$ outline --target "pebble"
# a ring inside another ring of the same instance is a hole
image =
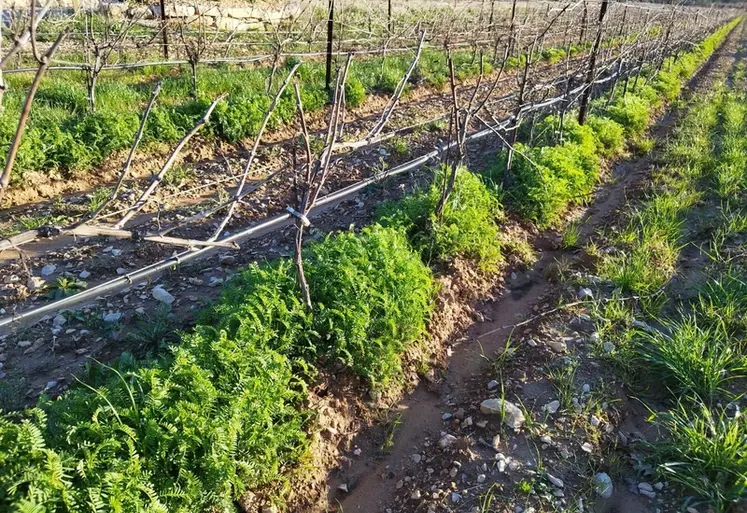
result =
[[[112,249],[111,252],[112,256],[119,256],[122,252],[122,250],[120,249]]]
[[[29,341],[19,341],[16,345],[20,348],[27,348],[31,346],[33,342]]]
[[[66,323],[67,320],[63,315],[59,314],[54,317],[53,322],[53,326],[57,327],[61,327],[62,326]]]
[[[79,273],[79,278],[82,279],[86,279],[90,277],[91,275],[91,273],[85,270],[84,270]]]
[[[412,492],[411,496],[410,496],[412,500],[417,500],[421,499],[422,495],[420,491],[418,490],[416,490]]]
[[[463,408],[459,408],[454,414],[454,417],[459,420],[464,420],[465,415],[465,411]]]
[[[589,384],[584,384],[582,388],[583,393],[589,393],[591,389],[591,388]]]
[[[656,498],[656,493],[652,491],[644,490],[639,490],[640,494],[645,496],[652,500]]]
[[[145,314],[145,310],[143,307],[139,307],[135,309],[135,312],[139,315],[143,315]]]
[[[511,402],[496,398],[492,398],[483,401],[480,406],[480,410],[484,414],[500,415],[502,412],[504,415],[503,422],[508,426],[518,430],[524,423],[526,419],[521,409],[512,403]]]
[[[498,381],[494,380],[490,380],[487,385],[487,389],[490,390],[496,389],[499,385]]]
[[[216,287],[222,285],[224,282],[223,278],[219,278],[214,276],[210,277],[209,286],[212,287]]]
[[[411,455],[411,458],[413,462],[417,464],[421,462],[422,458],[422,456],[421,455],[416,453],[416,454]]]
[[[658,482],[653,485],[653,486],[656,490],[660,491],[663,490],[664,486],[664,483],[662,482]]]
[[[546,343],[552,350],[558,353],[566,353],[568,348],[566,342],[559,340],[551,340]]]
[[[552,444],[552,440],[550,436],[545,434],[541,436],[540,441],[545,444],[551,445]]]
[[[558,400],[554,400],[542,406],[542,410],[550,414],[554,414],[559,410],[560,406],[560,402]]]
[[[563,488],[564,486],[564,482],[560,479],[548,473],[547,478],[550,483],[557,488]]]
[[[447,412],[442,415],[442,420],[445,421],[450,420],[453,416],[452,414]]]
[[[597,427],[601,424],[601,420],[597,417],[595,415],[591,415],[590,420],[590,422],[593,427]]]
[[[450,434],[446,434],[439,440],[438,444],[441,449],[446,449],[453,445],[457,441],[456,437]]]
[[[54,273],[56,269],[56,265],[52,264],[49,264],[44,266],[41,270],[41,275],[47,277],[45,276],[49,276]]]
[[[57,387],[58,383],[57,381],[52,380],[46,383],[45,390],[49,390],[53,389]]]
[[[454,491],[451,495],[451,502],[453,503],[457,503],[461,501],[462,497],[459,493],[455,492]]]
[[[596,474],[595,475],[593,481],[594,489],[597,494],[601,497],[607,499],[611,497],[614,489],[612,479],[607,473],[601,472]]]
[[[128,270],[127,269],[122,267],[118,267],[116,270],[116,272],[118,275],[122,275],[127,274]]]
[[[105,322],[110,323],[114,323],[118,321],[122,318],[123,314],[122,312],[111,312],[103,316],[104,323]]]
[[[698,510],[692,507],[688,507],[686,510],[687,513],[701,513]]]
[[[488,424],[488,421],[486,420],[480,420],[475,423],[477,427],[481,428],[482,429],[486,428]]]
[[[533,339],[528,339],[525,343],[531,347],[537,347],[538,343]]]
[[[588,288],[583,288],[583,287],[579,289],[578,294],[579,299],[593,299],[593,292]]]
[[[642,482],[637,485],[639,490],[642,491],[647,491],[652,492],[653,488],[651,484],[646,482]]]
[[[46,281],[39,277],[32,276],[28,280],[26,286],[31,291],[36,291],[42,289],[46,283]]]
[[[589,341],[593,343],[597,343],[601,342],[601,338],[599,333],[595,331],[589,336]]]
[[[603,350],[607,353],[611,353],[615,351],[616,347],[614,343],[609,341],[607,341],[603,343]]]
[[[360,448],[356,448],[355,450],[354,448],[353,454],[356,456],[360,456],[362,454],[362,450]]]
[[[223,254],[225,255],[220,255],[219,260],[219,264],[221,265],[225,265],[230,266],[234,264],[235,264],[236,259],[233,255]]]
[[[477,477],[477,481],[478,483],[482,483],[485,482],[486,478],[486,475],[484,474],[479,474]]]
[[[581,449],[586,452],[588,453],[592,453],[594,449],[592,445],[588,442],[584,442],[581,446]]]
[[[500,435],[495,435],[492,440],[491,444],[493,449],[497,451],[499,451],[501,440],[501,439]]]

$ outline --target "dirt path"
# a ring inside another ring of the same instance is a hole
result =
[[[377,427],[355,439],[354,446],[360,449],[361,456],[348,459],[344,468],[334,470],[329,476],[330,502],[339,501],[341,511],[361,513],[379,513],[385,511],[419,511],[421,491],[425,498],[430,489],[447,511],[468,511],[476,506],[476,499],[468,500],[455,492],[464,484],[450,487],[455,491],[444,494],[443,486],[433,486],[457,475],[451,468],[469,468],[478,475],[495,471],[495,451],[484,452],[482,445],[490,446],[487,428],[474,427],[472,415],[478,416],[475,399],[485,396],[488,370],[486,359],[503,352],[510,335],[516,345],[523,329],[514,330],[511,326],[536,314],[543,299],[552,296],[557,285],[547,279],[548,271],[556,261],[575,258],[572,252],[554,249],[553,234],[541,234],[534,245],[540,248],[540,259],[528,273],[514,273],[496,301],[488,301],[478,306],[485,320],[470,327],[455,351],[437,387],[422,385],[397,407],[400,423],[395,433],[394,442],[388,453],[382,453],[381,444],[384,428]],[[614,168],[611,183],[600,188],[594,203],[583,215],[582,240],[604,225],[626,201],[629,194],[643,183],[655,163],[656,152],[623,162]],[[733,32],[726,44],[690,83],[689,92],[709,89],[714,80],[722,79],[735,60],[738,42],[745,40],[744,25]],[[465,414],[470,416],[468,421],[455,429],[464,436],[489,442],[469,449],[468,461],[443,463],[435,445],[448,427],[453,427],[453,415],[463,420]],[[522,386],[519,382],[507,396],[514,395],[523,402],[541,405],[550,400],[552,387],[545,381]],[[530,436],[512,438],[513,447],[506,441],[502,445],[514,459],[536,469],[538,454]],[[651,505],[634,496],[616,496],[601,510],[628,513],[653,510]],[[653,129],[652,136],[660,143],[671,130],[677,118],[677,112],[663,115]],[[491,474],[501,490],[506,476]],[[521,511],[499,501],[506,511]],[[523,368],[524,376],[533,374],[533,368]],[[344,484],[350,491],[347,495],[338,490]],[[552,455],[547,465],[552,468]]]

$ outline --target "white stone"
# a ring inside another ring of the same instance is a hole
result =
[[[585,452],[590,453],[592,453],[594,449],[592,444],[588,443],[590,442],[585,442],[581,445],[581,449]]]
[[[168,305],[172,304],[175,300],[174,296],[171,295],[168,291],[164,290],[161,286],[156,286],[158,287],[153,288],[151,292],[152,296],[157,300],[163,303]]]
[[[486,475],[484,474],[479,474],[477,477],[477,481],[478,483],[482,483],[485,482],[486,478]]]
[[[499,451],[500,447],[501,439],[500,435],[495,435],[492,440],[491,444],[494,450]]]
[[[611,497],[614,489],[612,480],[608,474],[603,472],[595,474],[593,481],[594,489],[597,494],[601,497],[607,499]]]
[[[44,266],[41,270],[41,275],[45,277],[50,275],[54,273],[56,269],[56,265],[52,264],[49,264]]]
[[[642,482],[637,485],[640,492],[641,491],[647,491],[652,492],[653,488],[651,484],[646,482]]]
[[[593,292],[588,288],[583,288],[583,287],[579,289],[578,295],[579,299],[593,299]]]
[[[104,323],[105,322],[110,323],[114,323],[119,321],[122,318],[123,314],[122,312],[111,312],[103,316]]]
[[[422,496],[420,491],[418,490],[416,490],[412,492],[411,496],[410,496],[412,500],[419,500],[421,497]]]
[[[567,350],[567,345],[564,341],[560,340],[551,340],[547,342],[547,344],[552,350],[558,353],[565,353]]]
[[[639,490],[640,494],[645,496],[652,500],[656,498],[656,493],[652,491],[644,490]]]
[[[480,406],[481,412],[485,414],[499,415],[503,413],[504,416],[503,421],[507,426],[517,429],[521,427],[525,421],[524,415],[520,408],[508,401],[496,398],[492,398],[483,401]]]
[[[559,400],[554,400],[542,406],[542,410],[550,414],[554,414],[558,411],[560,407],[560,403]]]
[[[548,480],[551,484],[557,488],[563,488],[564,486],[564,482],[560,479],[548,473],[547,476]]]
[[[455,443],[456,443],[457,439],[454,435],[449,434],[445,434],[439,441],[438,444],[441,449],[446,449],[450,447]]]

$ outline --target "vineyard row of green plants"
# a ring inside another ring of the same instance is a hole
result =
[[[0,508],[7,511],[156,512],[235,511],[234,502],[250,489],[281,501],[294,471],[307,459],[315,428],[313,415],[303,407],[308,386],[322,368],[343,365],[375,391],[391,390],[401,384],[403,366],[424,359],[421,349],[437,289],[431,265],[460,256],[476,260],[485,272],[498,272],[503,262],[499,223],[505,206],[542,225],[558,223],[560,212],[589,192],[597,181],[602,160],[620,154],[626,141],[639,137],[661,103],[658,91],[673,99],[682,84],[719,46],[739,20],[733,20],[686,54],[664,64],[664,72],[642,79],[626,96],[619,95],[609,109],[596,104],[594,120],[587,127],[570,124],[563,142],[551,140],[555,119],[544,120],[550,145],[522,150],[534,162],[519,155],[507,191],[500,187],[501,156],[494,172],[482,177],[460,168],[453,193],[440,216],[433,213],[447,172],[437,172],[432,186],[399,202],[382,206],[377,223],[360,231],[336,234],[306,248],[304,265],[314,307],[309,311],[299,296],[294,265],[287,259],[249,267],[231,280],[220,299],[204,313],[194,331],[183,336],[167,355],[144,361],[121,358],[114,367],[93,366],[87,378],[56,400],[42,397],[35,409],[0,416]]]
[[[131,70],[112,71],[101,75],[96,90],[96,110],[91,112],[83,71],[57,71],[43,80],[36,94],[27,129],[18,152],[13,182],[20,185],[26,172],[60,172],[69,177],[98,165],[115,152],[129,148],[139,127],[141,113],[157,83],[162,83],[161,92],[147,122],[143,139],[146,144],[171,144],[181,139],[194,125],[215,98],[223,94],[230,95],[216,107],[209,123],[200,134],[234,143],[256,135],[273,95],[266,93],[271,74],[274,88],[280,85],[298,59],[288,57],[277,74],[268,66],[243,67],[239,65],[200,66],[196,92],[188,69],[176,69],[170,66],[153,66]],[[392,94],[410,65],[412,57],[403,53],[384,57],[364,57],[353,61],[346,84],[346,103],[353,107],[360,106],[370,94]],[[5,94],[0,119],[0,146],[8,147],[14,135],[26,94],[33,76],[26,75],[7,75],[8,90]],[[324,62],[310,61],[303,63],[298,72],[304,109],[309,113],[321,111],[329,102],[329,94],[325,87]],[[443,88],[449,82],[445,51],[425,48],[410,81],[415,84]],[[452,53],[457,79],[462,80],[478,76],[481,70],[480,58],[471,50],[457,50]],[[270,120],[270,129],[288,125],[296,118],[295,98],[290,90],[284,93]],[[534,61],[555,64],[566,58],[566,48],[549,48],[534,54]],[[528,55],[524,53],[518,56],[508,57],[505,68],[511,70],[522,68]],[[590,42],[569,46],[569,54],[574,56],[589,49]],[[605,40],[606,47],[622,44],[633,36]],[[488,75],[494,68],[487,55],[483,60],[483,71]],[[3,154],[0,164],[6,162]]]
[[[747,226],[744,195],[747,184],[747,86],[743,69],[734,76],[732,91],[722,84],[716,91],[696,98],[665,148],[662,161],[666,164],[654,174],[652,190],[635,206],[617,230],[607,235],[610,248],[587,248],[598,262],[598,275],[618,289],[608,301],[599,303],[597,314],[599,338],[613,343],[613,352],[598,350],[633,389],[649,390],[642,395],[652,396],[651,419],[665,437],[643,446],[662,478],[677,484],[691,499],[687,505],[723,513],[744,502],[747,485],[747,422],[735,404],[743,397],[747,366],[746,337],[747,275],[737,241]],[[678,273],[678,263],[684,246],[697,243],[702,234],[706,234],[701,251],[708,255],[702,268],[703,280],[694,280],[691,293],[682,297],[669,284]],[[635,303],[615,300],[631,294],[640,299]]]

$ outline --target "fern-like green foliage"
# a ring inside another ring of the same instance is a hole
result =
[[[369,379],[377,386],[384,386],[401,374],[400,364],[403,353],[424,334],[435,291],[431,271],[412,250],[405,236],[400,231],[375,225],[364,229],[357,235],[349,232],[337,235],[309,248],[306,269],[313,301],[317,306],[314,322],[315,330],[319,337],[315,344],[325,357],[343,362],[356,373]]]
[[[559,225],[564,213],[570,203],[583,201],[589,194],[598,180],[599,172],[599,158],[595,152],[595,143],[593,137],[588,138],[587,127],[581,127],[579,131],[562,145],[535,147],[531,148],[519,143],[513,157],[510,170],[510,179],[505,194],[505,202],[513,210],[542,227]],[[508,153],[504,151],[499,156],[497,163],[489,172],[489,177],[497,183],[502,183]],[[580,144],[571,139],[581,140]]]
[[[433,184],[425,190],[406,197],[400,201],[387,203],[380,208],[378,216],[382,225],[400,227],[405,230],[416,249],[420,251],[426,261],[443,261],[458,256],[474,259],[485,272],[495,272],[502,263],[497,222],[503,214],[497,197],[481,179],[464,168],[458,168],[454,187],[440,217],[435,214],[436,207],[441,197],[444,181],[448,179],[448,170],[441,169],[437,172]]]

